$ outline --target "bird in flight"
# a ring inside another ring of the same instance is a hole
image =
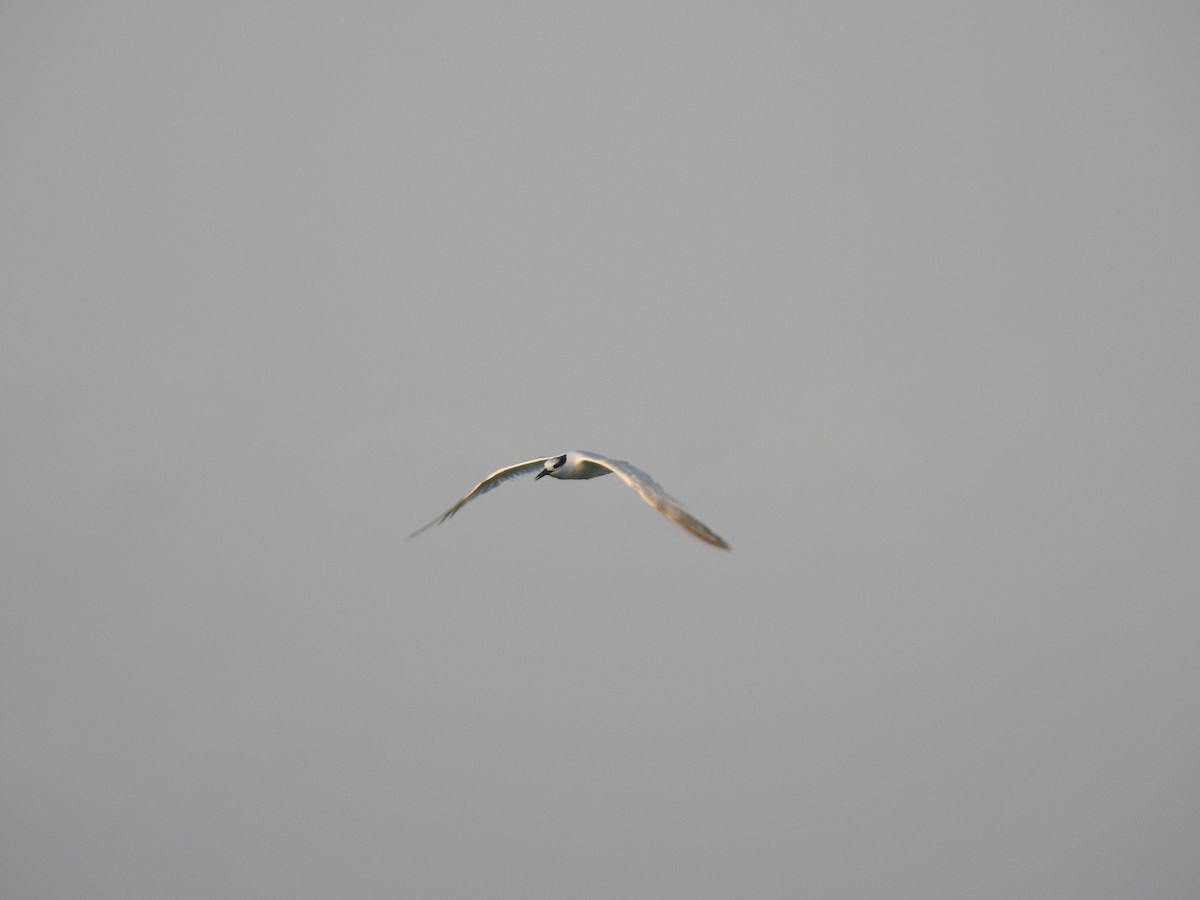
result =
[[[535,481],[545,476],[566,480],[588,479],[614,473],[626,484],[638,492],[642,499],[676,525],[710,545],[729,550],[729,545],[700,521],[685,511],[680,503],[672,498],[647,474],[626,461],[611,459],[596,453],[585,451],[569,451],[560,455],[530,460],[505,467],[493,473],[479,483],[441,515],[409,536],[415,537],[428,529],[445,521],[471,500],[520,475],[539,469]]]

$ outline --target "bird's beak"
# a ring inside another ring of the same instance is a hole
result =
[[[548,469],[544,469],[540,471],[535,477],[535,481],[546,475],[550,473]]]

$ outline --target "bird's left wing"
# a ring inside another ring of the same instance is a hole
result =
[[[430,528],[443,522],[454,515],[460,508],[473,499],[491,490],[502,483],[515,477],[543,466],[545,462],[554,457],[546,457],[523,462],[503,468],[493,473],[479,483],[445,512],[426,525],[411,534],[409,538],[413,538]]]
[[[616,474],[628,485],[636,490],[644,501],[682,529],[711,545],[728,550],[729,546],[722,538],[685,510],[680,503],[669,495],[646,473],[626,461],[611,459],[595,453],[579,453],[581,458],[606,468]]]

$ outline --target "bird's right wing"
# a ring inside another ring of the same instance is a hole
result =
[[[459,509],[474,498],[487,492],[504,482],[525,473],[540,467],[549,459],[554,457],[546,457],[523,462],[503,468],[493,473],[479,483],[445,512],[426,525],[411,534],[409,538],[415,537],[430,528],[443,522],[454,515]]]
[[[626,461],[613,459],[594,453],[579,453],[581,458],[605,467],[617,475],[629,486],[635,489],[644,501],[682,529],[711,545],[728,550],[729,546],[723,539],[684,509],[681,503],[672,497],[644,471]]]

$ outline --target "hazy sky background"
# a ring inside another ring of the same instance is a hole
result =
[[[15,3],[0,12],[0,342],[3,544],[0,626],[0,893],[9,898],[672,897],[1191,899],[1200,896],[1200,15],[1196,3]],[[617,481],[511,483],[411,543],[404,538],[497,466],[570,448],[590,448],[640,464],[734,547],[723,554],[672,527]]]

